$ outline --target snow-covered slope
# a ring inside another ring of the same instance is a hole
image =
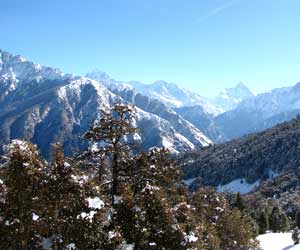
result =
[[[266,93],[261,94],[243,101],[233,110],[222,114],[215,118],[215,122],[217,125],[228,139],[236,138],[246,134],[264,130],[284,121],[290,120],[300,113],[300,82],[294,86],[275,89]]]
[[[248,99],[244,101],[239,105],[238,109],[253,110],[258,111],[263,114],[263,118],[268,118],[280,113],[296,109],[300,109],[300,83],[297,83],[296,85],[289,87],[278,88],[268,92],[258,95],[254,98]]]
[[[11,139],[19,138],[30,140],[38,145],[43,154],[47,156],[50,150],[50,144],[54,142],[61,142],[67,154],[86,147],[86,142],[81,140],[78,136],[84,133],[92,121],[98,118],[101,109],[107,109],[115,103],[126,102],[131,102],[114,92],[98,81],[83,77],[66,74],[57,69],[42,66],[31,62],[20,56],[16,56],[0,51],[0,145],[7,144]],[[137,125],[142,133],[142,148],[146,149],[155,146],[163,146],[168,147],[174,152],[189,150],[208,145],[211,142],[199,129],[181,118],[180,122],[185,125],[183,129],[179,126],[175,126],[177,123],[164,113],[157,112],[152,108],[139,107],[137,111],[138,118]],[[102,81],[110,81],[107,76],[103,74]]]
[[[248,183],[245,179],[246,178],[239,178],[241,179],[236,179],[224,185],[218,185],[217,187],[217,191],[220,192],[238,192],[242,194],[246,194],[250,192],[254,189],[260,185],[260,181],[258,179],[256,182],[252,183]]]
[[[197,106],[184,107],[178,108],[174,108],[175,111],[185,119],[190,122],[204,133],[216,143],[223,142],[224,142],[225,139],[222,133],[223,132],[219,130],[214,121],[213,116],[205,112],[201,106],[197,105]]]
[[[257,238],[260,243],[262,250],[300,250],[300,245],[294,245],[291,235],[291,233],[266,233],[268,234],[259,235]]]

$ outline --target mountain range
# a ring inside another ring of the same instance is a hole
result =
[[[57,69],[42,66],[29,61],[21,56],[15,56],[9,53],[0,51],[0,130],[1,137],[0,144],[3,145],[16,138],[30,140],[36,144],[45,156],[49,156],[50,143],[60,142],[68,155],[87,147],[87,143],[80,137],[95,119],[99,118],[100,110],[109,108],[112,104],[122,102],[127,103],[133,101],[127,96],[128,89],[121,90],[113,88],[113,81],[110,88],[104,83],[89,78],[65,74]],[[133,96],[136,105],[137,117],[137,126],[141,131],[140,145],[143,150],[155,146],[165,146],[175,153],[181,151],[194,149],[209,145],[213,142],[191,123],[183,119],[169,107],[157,100],[139,94]]]
[[[15,55],[0,50],[0,145],[4,145],[14,138],[21,138],[35,142],[45,156],[49,156],[49,144],[59,141],[68,155],[87,147],[87,142],[79,138],[94,120],[99,118],[100,109],[107,109],[117,102],[132,104],[136,107],[136,121],[141,133],[139,140],[141,149],[146,149],[156,146],[165,146],[175,153],[191,150],[197,150],[215,143],[221,143],[251,133],[261,131],[293,117],[297,114],[300,108],[300,84],[290,87],[276,89],[266,93],[255,95],[244,83],[239,83],[236,87],[226,89],[214,98],[207,98],[182,88],[176,84],[163,81],[157,81],[152,84],[146,84],[136,81],[123,81],[115,80],[102,71],[94,70],[83,77],[64,73],[58,69],[43,66],[26,60],[23,56]]]

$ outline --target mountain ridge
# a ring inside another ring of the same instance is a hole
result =
[[[8,143],[13,139],[20,138],[32,141],[38,145],[44,155],[49,156],[50,143],[61,142],[66,152],[70,154],[87,147],[86,142],[78,140],[78,136],[86,130],[91,122],[98,118],[101,109],[107,109],[115,103],[123,102],[128,103],[125,99],[108,89],[106,85],[95,80],[84,77],[65,74],[61,71],[50,67],[45,67],[28,61],[24,58],[1,51],[0,83],[1,93],[0,103],[1,119],[0,123],[1,145]],[[137,107],[137,112],[140,119],[137,123],[138,127],[151,128],[148,132],[145,128],[141,148],[146,148],[154,146],[162,146],[169,147],[171,151],[176,152],[184,150],[189,150],[208,145],[212,143],[201,131],[189,123],[184,122],[185,126],[175,128],[169,121],[159,116],[159,113],[145,111]],[[145,133],[151,132],[151,137]],[[189,133],[190,140],[186,138]]]

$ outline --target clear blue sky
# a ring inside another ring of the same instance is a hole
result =
[[[138,80],[149,83],[159,79],[173,82],[204,95],[213,95],[225,87],[230,87],[241,81],[257,92],[277,87],[295,84],[300,78],[300,0],[294,0],[25,0],[0,0],[0,48],[15,54],[22,54],[30,60],[46,65],[59,67],[67,73],[84,74],[94,68],[99,68],[118,80]]]

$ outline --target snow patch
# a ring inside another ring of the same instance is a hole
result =
[[[255,182],[251,184],[246,181],[245,178],[241,178],[243,179],[237,179],[227,184],[223,185],[218,185],[217,187],[217,191],[220,192],[238,192],[242,194],[246,194],[250,192],[254,189],[260,185],[260,181],[258,180]]]
[[[294,245],[294,243],[292,239],[292,234],[290,233],[266,233],[268,234],[259,235],[257,238],[257,239],[260,243],[261,248],[264,250],[300,250],[300,245]]]
[[[39,216],[37,214],[33,213],[32,214],[32,219],[33,221],[37,221],[39,218]]]
[[[87,198],[87,200],[89,204],[89,208],[100,209],[103,207],[104,207],[104,202],[98,197],[94,197],[96,198]]]

